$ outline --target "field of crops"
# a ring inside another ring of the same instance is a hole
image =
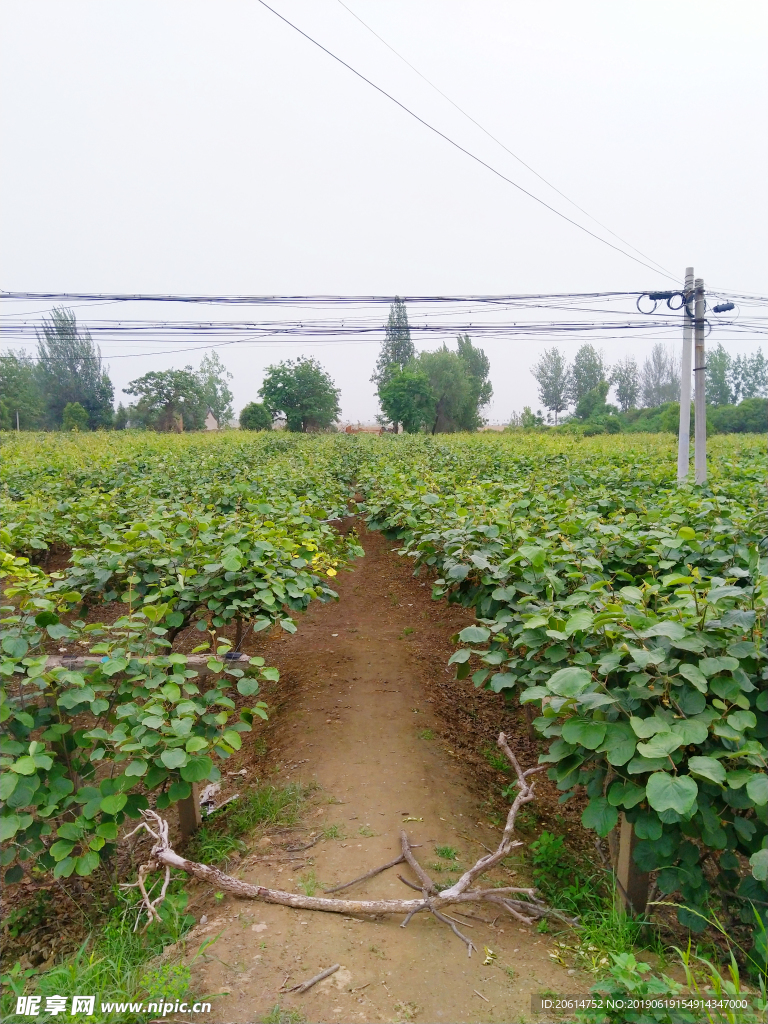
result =
[[[276,675],[270,666],[253,662],[245,672],[225,656],[249,629],[301,629],[301,612],[314,600],[334,600],[333,576],[360,553],[354,533],[343,536],[333,523],[354,511],[401,544],[401,552],[432,584],[434,598],[473,607],[478,621],[460,632],[452,660],[460,677],[536,709],[535,726],[548,743],[543,758],[565,801],[585,786],[584,826],[606,837],[624,812],[637,835],[636,865],[655,874],[661,896],[680,903],[679,920],[694,931],[703,929],[715,895],[730,894],[744,923],[754,925],[754,958],[764,961],[768,866],[766,575],[766,454],[764,437],[734,434],[710,440],[710,482],[703,488],[675,486],[675,440],[666,435],[578,438],[537,434],[373,437],[242,434],[167,436],[131,433],[6,437],[0,449],[0,516],[5,598],[2,627],[2,860],[8,882],[20,879],[30,862],[58,877],[92,873],[113,848],[122,822],[151,803],[160,809],[189,795],[192,783],[213,780],[262,711],[258,681]],[[199,651],[210,655],[205,686],[174,643],[190,627],[200,631]],[[61,644],[100,656],[101,661],[78,669],[45,661]]]

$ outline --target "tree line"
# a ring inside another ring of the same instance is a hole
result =
[[[679,402],[681,385],[681,362],[661,344],[656,344],[640,367],[633,356],[626,356],[611,366],[606,363],[602,354],[590,344],[580,346],[571,365],[557,346],[547,349],[531,370],[537,382],[539,400],[557,425],[560,414],[572,408],[570,419],[603,423],[618,430],[623,424],[649,418],[638,414],[645,410],[655,410]],[[731,357],[720,343],[707,353],[706,394],[708,405],[717,408],[762,399],[768,395],[768,363],[760,350],[752,355]],[[528,406],[515,425],[532,426],[543,423],[543,416],[533,414]],[[611,404],[607,400],[612,387],[618,404]],[[744,413],[752,415],[752,405]],[[727,418],[720,414],[719,419],[725,423]]]
[[[124,391],[130,400],[114,409],[114,388],[98,347],[70,309],[55,309],[38,334],[36,357],[10,350],[0,355],[0,429],[46,430],[145,429],[172,431],[203,429],[209,411],[219,427],[234,426],[233,396],[228,383],[233,378],[215,352],[203,357],[199,369],[152,371],[131,381]],[[381,411],[376,419],[385,430],[436,433],[477,430],[483,423],[481,412],[493,396],[488,356],[465,334],[458,336],[456,347],[415,353],[405,303],[397,297],[391,306],[373,376]],[[630,355],[610,366],[594,345],[581,345],[571,364],[557,347],[547,348],[532,369],[541,403],[556,427],[568,409],[570,419],[609,430],[632,429],[675,429],[680,392],[680,361],[659,343],[641,365]],[[289,430],[303,432],[333,429],[340,414],[340,390],[317,359],[304,357],[268,366],[257,397],[239,415],[241,429],[266,430],[279,423]],[[707,352],[707,403],[719,412],[712,420],[717,430],[765,430],[768,363],[761,352],[732,358],[719,343]],[[513,426],[544,426],[544,416],[527,407],[522,414],[511,414]],[[607,401],[612,388],[617,404]]]

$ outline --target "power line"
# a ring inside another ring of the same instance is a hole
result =
[[[515,153],[452,99],[403,56],[350,8],[341,0],[337,0],[341,6],[425,82],[481,131],[545,184],[578,210],[620,241],[652,263],[671,278],[677,280],[667,269],[612,230],[580,206]]]
[[[658,274],[658,269],[645,261],[641,260],[596,234],[550,205],[473,153],[421,117],[381,87],[376,84],[341,58],[328,49],[262,0],[257,1],[282,21],[373,88],[394,103],[413,118],[470,158],[550,211],[588,235],[637,263]],[[666,271],[661,271],[663,275],[678,283],[679,279]]]

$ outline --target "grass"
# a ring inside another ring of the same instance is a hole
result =
[[[434,732],[430,729],[424,729],[417,733],[417,738],[429,741],[434,739]]]
[[[267,1016],[261,1018],[259,1024],[305,1024],[306,1018],[300,1011],[281,1007],[278,1002],[272,1009]]]
[[[330,824],[323,829],[321,834],[325,840],[338,840],[346,838],[343,826],[336,824]]]
[[[599,974],[610,966],[610,954],[632,953],[639,944],[660,954],[662,950],[656,933],[651,931],[642,920],[629,916],[619,908],[613,883],[603,872],[589,872],[566,848],[564,839],[544,830],[538,839],[530,844],[529,850],[533,869],[533,881],[548,902],[562,911],[579,917],[579,930],[566,942],[558,942],[557,948],[572,959],[580,968],[590,973]],[[557,926],[551,921],[546,925],[550,929]]]
[[[199,829],[190,843],[188,853],[191,858],[207,863],[216,863],[227,860],[237,850],[245,850],[245,844],[238,838],[249,833],[258,827],[296,824],[308,791],[307,787],[296,784],[290,784],[284,787],[263,786],[247,791],[240,799],[229,804]]]
[[[458,851],[454,848],[450,846],[435,846],[435,854],[442,859],[454,861],[458,859]]]
[[[376,836],[376,833],[367,825],[359,826],[358,833],[360,836],[368,838]]]
[[[503,773],[508,773],[510,770],[510,765],[506,758],[496,749],[492,747],[485,747],[482,752],[487,763],[497,771]]]
[[[182,880],[172,882],[165,902],[159,909],[162,919],[161,924],[152,924],[145,932],[132,930],[139,910],[137,890],[114,890],[115,904],[106,921],[69,959],[42,973],[23,972],[15,967],[2,977],[4,992],[0,1002],[0,1019],[9,1024],[30,1019],[14,1013],[17,997],[24,994],[41,996],[40,1012],[34,1019],[41,1024],[58,1021],[58,1015],[45,1011],[46,997],[56,995],[65,997],[70,1008],[72,995],[95,995],[95,1018],[107,1024],[124,1024],[126,1013],[101,1011],[101,1002],[146,1002],[155,999],[173,1001],[190,997],[190,967],[177,963],[156,961],[165,946],[179,941],[195,920],[185,913],[187,897]],[[133,1013],[130,1020],[136,1024],[146,1024],[154,1014]]]
[[[310,897],[316,895],[317,891],[322,888],[322,884],[317,879],[314,869],[312,869],[300,877],[297,883],[298,887],[305,895]]]

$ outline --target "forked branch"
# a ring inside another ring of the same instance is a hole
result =
[[[140,867],[138,881],[131,884],[139,887],[148,924],[153,920],[159,920],[158,907],[164,899],[170,877],[170,868],[176,868],[238,898],[259,900],[305,910],[368,915],[402,914],[404,928],[416,913],[426,910],[448,925],[467,946],[469,956],[476,947],[441,911],[453,904],[488,902],[500,907],[515,918],[528,924],[547,916],[555,916],[569,925],[577,922],[540,901],[534,888],[509,887],[485,889],[472,887],[475,879],[496,865],[521,843],[513,838],[516,817],[521,807],[535,798],[533,775],[544,769],[539,767],[523,771],[509,746],[505,735],[500,733],[497,744],[508,758],[517,775],[519,790],[509,811],[504,831],[497,850],[482,857],[449,888],[440,891],[413,854],[413,849],[406,832],[400,831],[401,853],[395,859],[327,892],[336,892],[368,879],[391,867],[406,862],[418,880],[417,884],[399,876],[404,883],[422,893],[417,899],[364,899],[360,900],[307,896],[250,884],[232,877],[213,867],[181,857],[170,846],[168,824],[156,811],[146,810],[142,812],[144,820],[134,831],[145,830],[155,841],[148,861]],[[164,881],[160,895],[152,901],[145,885],[148,874],[160,870],[164,870]]]

